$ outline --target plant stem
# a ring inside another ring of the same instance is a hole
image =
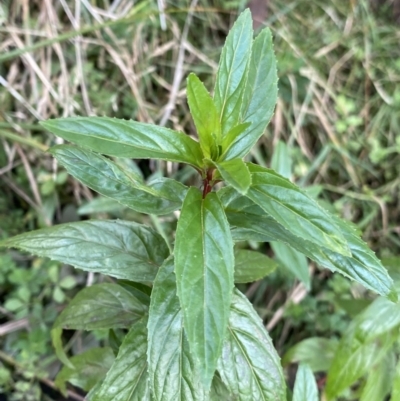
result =
[[[2,136],[6,138],[16,142],[33,147],[45,153],[48,149],[48,147],[32,139],[23,137],[19,135],[6,131],[1,130],[0,132],[0,136]]]
[[[208,169],[206,173],[206,177],[203,181],[204,184],[203,189],[203,199],[205,198],[208,193],[212,190],[214,183],[212,180],[213,179],[213,175],[214,169],[210,169],[212,168]]]

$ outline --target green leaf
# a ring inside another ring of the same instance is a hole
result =
[[[308,365],[301,364],[298,369],[297,372],[292,401],[318,401],[318,390],[314,375],[312,371]]]
[[[252,184],[247,193],[247,197],[257,204],[280,224],[295,235],[330,250],[346,256],[351,256],[346,241],[333,220],[328,213],[321,208],[317,203],[288,180],[278,174],[272,170],[263,168],[254,164],[248,163],[249,169],[252,175]]]
[[[231,188],[227,187],[218,192],[221,200],[225,207],[227,217],[233,228],[232,233],[235,239],[252,239],[258,241],[280,241],[289,245],[324,267],[328,268],[334,272],[337,271],[349,278],[355,280],[370,289],[393,300],[397,299],[397,295],[394,289],[392,280],[385,269],[375,255],[359,237],[357,232],[340,219],[330,214],[340,228],[349,246],[352,256],[347,257],[316,245],[293,234],[269,216],[251,200],[239,194]]]
[[[394,376],[395,368],[395,356],[394,352],[389,352],[374,368],[369,371],[367,380],[363,389],[361,396],[360,401],[383,401],[387,400],[387,396],[390,392],[392,385],[392,380]]]
[[[39,122],[45,129],[62,138],[90,149],[96,152],[110,156],[145,159],[149,158],[158,159],[190,164],[194,166],[202,166],[202,155],[199,143],[182,133],[162,127],[130,120],[122,120],[103,117],[76,117],[72,118],[60,118]]]
[[[137,283],[127,280],[118,280],[117,283],[128,291],[137,299],[143,304],[149,307],[150,303],[151,288],[146,285],[141,283]]]
[[[222,381],[218,374],[216,374],[213,379],[213,380],[210,393],[209,401],[232,401],[237,400],[237,396],[233,398],[232,394],[230,394],[225,385]]]
[[[215,159],[218,155],[218,146],[221,140],[221,127],[219,119],[219,116],[212,98],[203,84],[197,76],[193,72],[188,76],[187,83],[187,95],[189,107],[197,130],[201,147],[205,158]]]
[[[92,396],[91,401],[150,401],[151,399],[147,367],[146,355],[147,347],[147,331],[146,327],[147,321],[147,317],[134,324],[126,336],[121,346],[117,357],[114,363],[108,372],[99,390]]]
[[[221,356],[218,362],[218,371],[228,390],[241,401],[286,401],[286,387],[279,357],[273,346],[272,342],[259,317],[245,296],[236,289],[233,294],[228,329]]]
[[[385,298],[380,298],[376,299],[360,314],[355,318],[354,322],[357,326],[357,333],[368,341],[372,340],[390,331],[400,327],[400,303],[395,303]]]
[[[284,177],[290,179],[292,172],[292,160],[290,156],[289,150],[288,146],[282,141],[280,140],[275,144],[273,155],[271,161],[271,168]]]
[[[260,279],[273,272],[277,268],[277,263],[273,260],[262,253],[250,250],[245,250],[241,249],[236,251],[235,252],[235,270],[234,279],[235,283],[246,283],[256,281]]]
[[[330,367],[327,378],[326,394],[329,400],[339,395],[346,389],[371,370],[387,353],[391,348],[398,335],[396,331],[386,333],[375,340],[371,341],[364,338],[357,332],[356,325],[352,324],[346,332],[341,340],[337,351]]]
[[[304,284],[307,290],[310,290],[311,284],[310,276],[309,271],[307,259],[303,254],[299,252],[287,245],[281,242],[274,241],[270,244],[275,256],[280,263],[285,268],[290,272]]]
[[[154,401],[205,401],[206,393],[200,381],[199,374],[195,365],[183,327],[183,322],[180,304],[176,292],[176,283],[173,259],[169,259],[161,266],[154,282],[149,315],[148,330],[148,368],[151,388]]]
[[[84,149],[69,145],[59,145],[49,150],[56,158],[67,170],[72,175],[85,185],[104,196],[114,199],[123,205],[141,213],[152,214],[166,214],[171,212],[180,208],[187,191],[187,187],[180,183],[174,180],[166,178],[162,178],[154,182],[150,185],[144,185],[139,177],[132,175],[110,160],[100,155]]]
[[[239,135],[243,133],[246,129],[250,127],[251,123],[246,122],[237,125],[230,129],[228,132],[224,137],[222,141],[222,152],[223,154],[236,139]],[[223,159],[223,157],[220,158]]]
[[[400,361],[398,361],[395,370],[393,380],[392,388],[392,392],[391,396],[390,401],[399,401],[400,399]]]
[[[190,349],[198,363],[202,381],[207,390],[210,386],[225,335],[229,316],[229,310],[233,285],[234,266],[233,243],[230,234],[230,229],[221,204],[216,193],[209,193],[204,200],[200,191],[192,186],[188,192],[183,205],[177,227],[175,249],[175,266],[178,294],[183,312],[184,326],[187,333]]]
[[[111,198],[108,198],[99,196],[86,203],[84,203],[79,207],[77,211],[78,215],[85,215],[105,213],[111,214],[120,213],[126,208]]]
[[[253,43],[251,57],[248,69],[248,76],[245,89],[243,93],[243,98],[240,112],[241,116],[240,122],[249,122],[251,124],[244,132],[237,136],[230,146],[225,152],[224,159],[229,160],[244,157],[263,134],[273,114],[277,98],[277,79],[276,61],[273,49],[271,32],[268,28],[264,28],[256,38]]]
[[[238,227],[232,227],[231,232],[232,237],[233,241],[246,241],[265,242],[269,242],[274,240],[274,238],[267,237],[266,235],[260,234],[250,229]],[[227,221],[231,221],[230,217]]]
[[[220,117],[223,138],[230,129],[242,122],[247,120],[240,120],[240,115],[247,78],[247,73],[249,61],[251,53],[253,32],[252,27],[252,20],[250,11],[247,8],[238,18],[229,33],[222,51],[219,63],[214,92],[214,102]]]
[[[85,401],[93,401],[95,395],[100,388],[102,384],[102,382],[100,381],[91,389],[89,393],[87,393],[85,397]]]
[[[319,337],[311,337],[313,338],[308,338],[298,343],[289,349],[282,359],[283,367],[291,363],[303,363],[308,365],[313,372],[327,372],[334,357],[338,346],[338,341],[334,339],[330,339]]]
[[[105,377],[107,372],[113,364],[115,358],[112,349],[108,347],[101,348],[95,347],[97,348],[92,348],[78,355],[73,356],[70,360],[74,367],[74,369],[64,366],[57,375],[55,381],[55,385],[60,389],[64,396],[66,396],[66,382],[68,382],[75,386],[80,388],[87,392],[89,391],[99,382]]]
[[[350,318],[353,318],[360,314],[367,307],[372,303],[370,299],[361,298],[357,299],[353,298],[345,298],[342,296],[336,295],[333,300],[336,306],[337,306],[348,314]]]
[[[62,328],[55,328],[51,330],[51,337],[53,346],[55,350],[56,355],[61,362],[65,365],[72,369],[74,369],[74,365],[71,363],[64,350],[62,340]]]
[[[61,327],[65,329],[86,330],[117,328],[127,328],[144,316],[147,312],[147,307],[144,305],[128,291],[118,284],[108,283],[102,283],[90,286],[83,289],[79,292],[57,318],[53,327]]]
[[[42,257],[48,257],[53,260],[72,265],[83,270],[106,274],[118,278],[141,282],[148,282],[153,280],[157,272],[158,268],[169,254],[168,248],[163,238],[156,232],[148,227],[131,222],[127,222],[116,220],[92,220],[80,222],[63,224],[22,234],[0,242],[0,247],[15,247]]]
[[[230,185],[243,195],[247,193],[251,183],[251,176],[249,170],[243,160],[239,159],[215,163],[214,164],[217,168],[225,182]]]

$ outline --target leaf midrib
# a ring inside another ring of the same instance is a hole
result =
[[[146,259],[138,256],[139,255],[128,251],[124,249],[117,248],[108,244],[100,243],[88,240],[84,240],[81,238],[76,238],[72,236],[65,236],[58,237],[60,236],[51,236],[52,239],[59,240],[63,240],[67,239],[71,240],[75,240],[78,242],[84,242],[90,244],[98,245],[103,246],[109,249],[113,250],[118,253],[118,252],[125,251],[125,253],[139,260],[150,264],[156,266],[160,266],[156,262],[150,259]],[[36,249],[38,248],[30,246],[24,245],[19,245],[16,247],[26,250]],[[48,246],[44,249],[58,249],[61,247],[58,245],[54,245],[53,247]],[[142,244],[147,252],[146,246],[142,242]],[[90,260],[96,260],[91,255]],[[68,246],[77,245],[74,243],[72,244],[68,244]]]
[[[321,228],[314,224],[311,220],[307,219],[307,217],[303,215],[296,210],[289,207],[289,205],[282,203],[277,199],[266,192],[264,192],[257,188],[257,186],[265,185],[267,184],[255,184],[257,185],[253,185],[248,189],[252,189],[257,192],[269,198],[276,203],[280,205],[289,211],[290,211],[304,221],[307,222],[316,228],[322,233],[324,234],[324,238],[328,233],[327,233]],[[283,187],[277,186],[274,187],[282,188]],[[260,204],[259,206],[265,210]],[[278,221],[274,218],[271,214],[271,217]],[[278,223],[282,225],[279,221],[278,222]],[[335,226],[334,222],[332,225]],[[269,184],[268,184],[270,186],[274,186]],[[326,248],[329,249],[331,248]]]

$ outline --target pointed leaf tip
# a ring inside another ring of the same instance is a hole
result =
[[[247,8],[238,18],[231,29],[227,37],[221,54],[214,91],[214,101],[221,122],[222,138],[235,126],[242,122],[240,119],[240,112],[243,100],[243,94],[246,86],[248,66],[251,53],[253,33],[251,13]]]

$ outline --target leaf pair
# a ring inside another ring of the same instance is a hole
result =
[[[222,178],[240,192],[245,194],[251,183],[250,173],[241,159],[250,151],[264,131],[273,113],[277,97],[277,76],[275,60],[272,45],[272,38],[269,29],[264,29],[253,41],[252,21],[250,11],[246,9],[239,17],[232,28],[226,40],[221,56],[215,86],[213,99],[196,74],[190,74],[187,83],[188,104],[197,130],[204,159],[204,167],[215,167]]]
[[[173,260],[171,258],[161,267],[154,284],[148,325],[149,341],[148,359],[150,383],[155,401],[176,400],[189,401],[208,400],[208,388],[202,381],[198,366],[187,340],[187,331],[184,327],[185,316],[176,293],[176,285]],[[265,330],[260,319],[246,298],[235,289],[232,297],[232,301],[228,311],[228,319],[227,330],[223,339],[222,353],[217,362],[217,371],[224,384],[226,399],[255,400],[285,400],[285,386],[279,359]],[[218,393],[218,376],[214,376],[211,393],[211,400],[214,400],[212,393]],[[215,401],[223,399],[220,394]],[[239,374],[243,380],[236,380]]]
[[[80,329],[90,329],[131,327],[121,345],[115,362],[109,348],[93,349],[71,358],[57,377],[57,382],[65,391],[65,380],[69,381],[87,390],[92,389],[88,397],[90,401],[111,400],[198,401],[216,401],[240,398],[242,400],[285,400],[285,385],[279,358],[261,321],[244,295],[235,290],[229,312],[228,329],[224,339],[222,352],[217,364],[218,373],[214,378],[210,391],[203,385],[194,356],[190,351],[186,333],[183,327],[183,315],[177,294],[173,259],[169,257],[161,267],[154,282],[149,311],[131,292],[120,284],[96,284],[81,291],[64,310],[54,324],[53,335],[59,336],[59,328]],[[237,378],[240,373],[244,380],[238,382]]]
[[[229,160],[243,158],[255,144],[263,133],[272,116],[277,97],[277,77],[275,56],[273,51],[271,31],[265,28],[253,41],[252,21],[250,11],[246,9],[236,21],[229,34],[221,55],[214,92],[214,100],[221,124],[222,139],[228,138],[223,149],[221,160]],[[234,132],[235,128],[242,124],[247,124]]]

